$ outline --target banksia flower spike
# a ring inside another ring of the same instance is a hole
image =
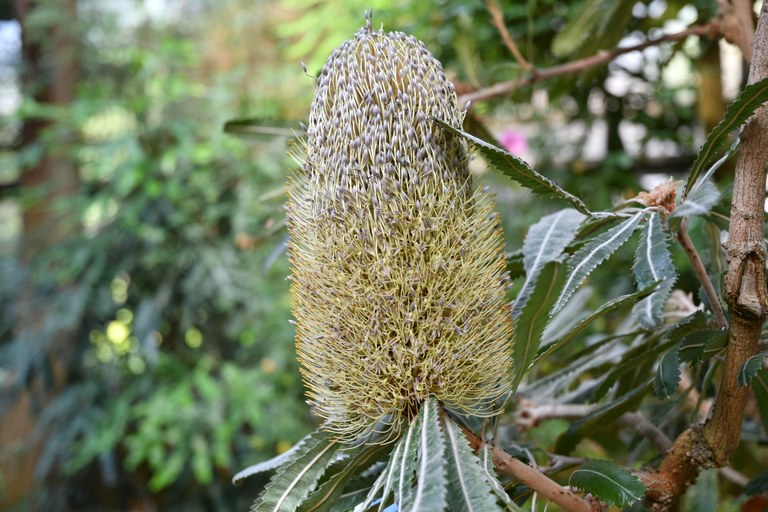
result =
[[[372,31],[369,24],[332,53],[319,75],[309,118],[306,159],[290,190],[287,204],[293,304],[298,357],[311,404],[326,421],[323,427],[341,441],[385,441],[396,436],[416,414],[420,405],[430,394],[458,413],[487,416],[494,413],[493,404],[508,391],[512,325],[506,297],[508,284],[500,223],[489,196],[472,188],[466,143],[438,127],[432,116],[459,128],[463,119],[453,86],[446,78],[441,66],[420,41],[404,34]]]

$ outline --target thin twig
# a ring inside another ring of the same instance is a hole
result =
[[[672,446],[672,442],[666,434],[654,424],[646,418],[640,411],[636,412],[628,412],[623,414],[619,419],[619,423],[623,426],[632,428],[648,440],[656,449],[660,454],[664,454]]]
[[[705,24],[694,26],[680,32],[666,35],[632,46],[619,48],[609,51],[600,51],[594,55],[563,64],[542,69],[530,68],[529,75],[516,79],[502,82],[459,96],[459,103],[463,104],[469,101],[473,102],[485,100],[506,94],[521,87],[527,86],[539,81],[573,73],[584,71],[607,63],[624,54],[642,50],[666,42],[682,40],[692,35],[704,35],[713,37],[718,33],[719,25],[717,21],[713,20]]]
[[[591,504],[532,467],[515,458],[496,446],[492,446],[492,458],[495,466],[498,470],[523,483],[535,492],[571,512],[594,512]],[[478,450],[486,444],[481,438],[466,428],[462,427],[473,449]]]
[[[677,232],[677,238],[687,255],[699,280],[703,287],[716,318],[717,324],[720,329],[727,329],[727,323],[721,303],[702,261],[687,231],[688,219],[684,217]]]
[[[591,404],[530,404],[522,406],[519,411],[515,422],[518,428],[525,430],[531,429],[542,421],[548,419],[573,419],[585,417],[593,412],[598,406]],[[657,427],[653,424],[639,412],[629,412],[622,415],[617,422],[624,427],[632,428],[652,443],[660,453],[665,453],[672,444],[671,440]]]
[[[519,49],[509,34],[504,22],[503,13],[494,0],[487,0],[487,7],[491,15],[493,24],[499,32],[505,45],[523,69],[527,71],[532,71],[534,68],[522,55]]]

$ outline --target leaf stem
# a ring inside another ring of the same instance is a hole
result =
[[[716,319],[717,324],[720,329],[726,329],[728,325],[724,313],[720,300],[716,291],[700,257],[687,231],[688,221],[687,217],[683,219],[677,232],[677,238],[689,259],[697,276],[703,287],[711,306]]]

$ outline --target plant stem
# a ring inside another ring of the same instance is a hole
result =
[[[677,232],[677,239],[685,251],[690,261],[697,276],[703,287],[711,306],[719,328],[723,329],[727,328],[727,323],[719,297],[716,291],[700,257],[687,231],[688,221],[687,217],[683,219]]]
[[[498,470],[523,483],[543,497],[559,505],[569,512],[593,512],[593,507],[590,503],[576,495],[534,468],[513,457],[498,447],[489,445],[492,449],[492,458],[495,466]],[[481,438],[466,428],[462,428],[473,449],[478,450],[486,444]]]
[[[509,34],[504,23],[503,13],[494,0],[487,0],[487,7],[491,15],[493,23],[499,32],[505,45],[509,50],[520,65],[524,70],[529,71],[533,70],[533,66],[523,57],[519,49]]]

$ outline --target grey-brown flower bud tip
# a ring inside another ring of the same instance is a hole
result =
[[[307,157],[290,190],[287,206],[297,353],[309,398],[317,413],[327,420],[324,427],[342,441],[394,439],[414,416],[423,400],[431,394],[458,413],[483,416],[494,415],[493,404],[508,391],[512,324],[506,293],[508,284],[501,229],[490,197],[472,189],[465,142],[441,130],[430,118],[439,118],[457,127],[463,122],[453,85],[446,78],[441,65],[419,40],[401,33],[383,33],[364,28],[332,53],[319,75],[308,127]]]

